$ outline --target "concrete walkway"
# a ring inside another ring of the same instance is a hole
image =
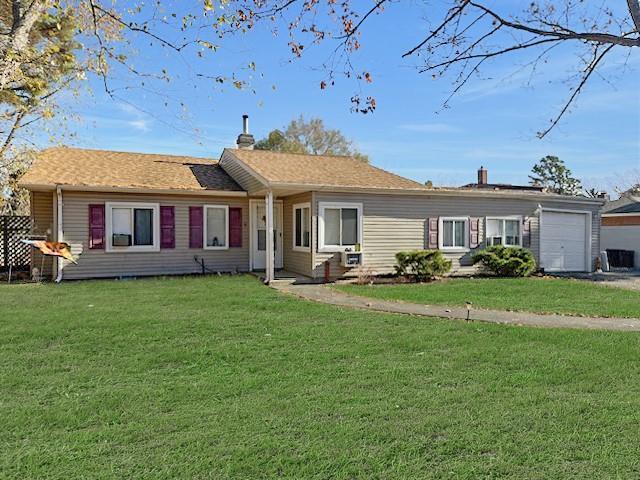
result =
[[[464,307],[454,307],[423,305],[403,302],[380,300],[350,295],[336,290],[325,285],[311,284],[297,284],[277,283],[272,286],[282,292],[310,300],[338,306],[372,310],[383,312],[466,320],[468,310]],[[568,328],[625,331],[640,331],[640,319],[583,317],[560,315],[550,315],[494,310],[470,310],[469,315],[471,320],[502,324],[554,328]]]

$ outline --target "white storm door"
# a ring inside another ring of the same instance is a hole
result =
[[[266,221],[266,207],[265,202],[257,201],[251,201],[251,208],[252,264],[252,270],[266,270],[266,236],[267,232]],[[282,204],[274,201],[274,235],[275,263],[274,267],[277,269],[283,268],[282,235],[281,227],[282,223]]]

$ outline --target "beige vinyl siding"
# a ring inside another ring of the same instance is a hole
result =
[[[319,202],[354,202],[363,204],[363,239],[362,243],[364,266],[376,273],[391,273],[395,264],[395,253],[404,250],[423,249],[427,247],[426,242],[427,223],[429,218],[446,216],[480,218],[480,248],[484,247],[485,217],[514,216],[521,216],[529,219],[531,228],[531,243],[529,247],[537,258],[539,258],[539,225],[536,211],[539,204],[547,208],[555,208],[571,210],[584,210],[593,212],[592,235],[592,258],[596,257],[599,250],[599,224],[598,205],[589,205],[558,201],[548,202],[535,199],[525,199],[434,196],[411,196],[380,194],[334,194],[316,191],[313,196],[313,244],[316,251],[313,262],[313,276],[317,278],[324,275],[324,261],[330,261],[332,277],[355,274],[354,270],[345,270],[340,265],[340,253],[317,253],[318,243],[317,232],[318,208]],[[453,262],[453,273],[470,273],[474,271],[471,260],[472,252],[446,254]]]
[[[30,197],[30,204],[32,223],[32,234],[35,236],[41,236],[50,241],[55,240],[54,221],[54,200],[55,192],[42,192],[32,191]],[[42,262],[43,257],[37,250],[32,249],[31,263],[32,273],[34,268],[38,269],[43,268],[43,278],[50,279],[53,273],[53,267],[54,257],[44,257],[44,263]]]
[[[224,272],[247,271],[249,267],[249,211],[247,198],[226,197],[135,195],[131,194],[63,192],[64,239],[77,249],[80,243],[82,251],[77,265],[65,263],[64,272],[64,279],[177,274],[199,273],[202,267],[193,260],[195,256],[204,260],[208,270]],[[175,207],[175,249],[162,249],[158,252],[107,252],[103,250],[89,250],[88,209],[90,204],[100,204],[119,201],[156,203]],[[231,248],[219,251],[189,248],[189,227],[188,212],[190,206],[200,206],[208,204],[226,205],[243,208],[243,239],[241,248]]]
[[[220,164],[227,174],[231,176],[242,188],[250,194],[264,189],[266,187],[250,173],[234,158],[225,153],[220,161]]]
[[[307,252],[297,251],[293,249],[293,205],[303,203],[307,203],[311,204],[312,197],[311,192],[299,195],[291,196],[282,198],[283,202],[283,239],[284,269],[293,272],[308,276],[312,276],[312,258],[311,249]]]

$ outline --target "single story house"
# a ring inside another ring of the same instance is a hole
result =
[[[620,250],[633,252],[634,262],[633,268],[640,269],[640,190],[631,190],[624,193],[619,200],[613,201],[608,203],[603,207],[601,217],[602,215],[602,249],[611,253],[612,250]]]
[[[219,160],[185,157],[55,147],[44,152],[21,180],[21,185],[30,190],[34,233],[67,242],[78,257],[77,265],[61,260],[42,262],[44,274],[60,280],[110,277],[264,270],[268,282],[279,268],[317,279],[350,276],[362,268],[372,273],[392,273],[397,251],[420,249],[440,249],[453,260],[454,272],[472,272],[471,254],[489,244],[520,245],[531,249],[541,266],[549,271],[591,271],[600,250],[600,200],[551,194],[536,188],[488,184],[486,169],[479,172],[478,183],[459,188],[431,188],[350,157],[302,155],[253,150],[253,138],[248,132],[246,118],[244,132],[238,137],[237,148],[225,148]],[[41,265],[39,256],[32,263],[36,268]]]

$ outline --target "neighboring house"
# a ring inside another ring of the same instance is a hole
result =
[[[78,264],[45,262],[45,274],[67,279],[195,273],[264,270],[269,281],[278,268],[316,278],[334,278],[356,273],[358,263],[373,273],[392,273],[397,251],[417,249],[439,249],[454,261],[454,272],[472,272],[471,253],[488,244],[522,245],[531,249],[542,266],[549,271],[591,271],[600,248],[600,200],[543,193],[537,189],[488,184],[484,168],[479,175],[479,183],[462,188],[430,188],[349,157],[289,154],[252,150],[253,138],[246,131],[238,137],[238,149],[225,149],[219,160],[66,148],[46,149],[20,183],[30,190],[35,234],[68,242],[79,257]],[[38,257],[32,264],[40,266]]]
[[[602,233],[601,248],[604,250],[625,250],[634,252],[634,267],[640,270],[640,190],[632,190],[622,195],[620,199],[608,203],[603,207],[602,214]]]

